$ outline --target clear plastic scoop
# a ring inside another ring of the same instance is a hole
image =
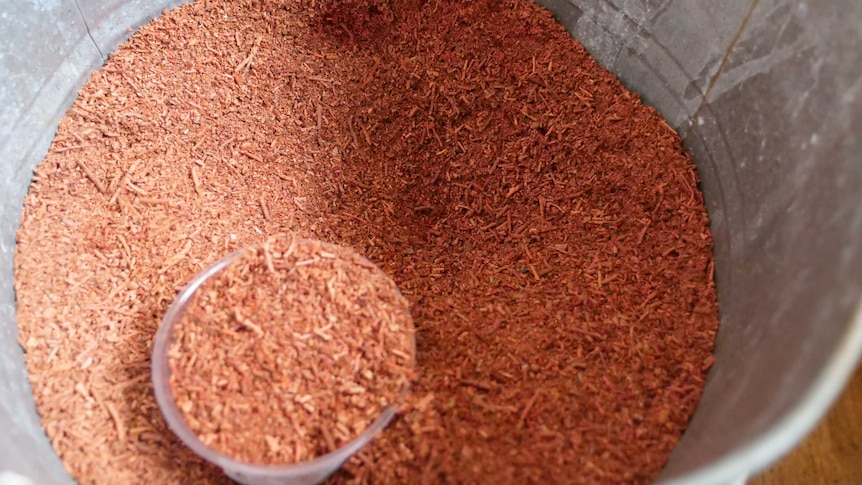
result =
[[[170,371],[168,363],[168,352],[175,324],[180,321],[196,290],[207,280],[229,265],[233,261],[243,254],[245,250],[239,250],[224,257],[197,275],[177,296],[167,311],[156,334],[152,355],[152,379],[156,400],[169,427],[186,445],[202,458],[222,469],[228,477],[244,485],[310,485],[320,483],[341,467],[344,462],[369,442],[388,425],[397,412],[397,405],[387,406],[376,420],[362,433],[339,448],[309,461],[283,465],[265,465],[245,463],[234,459],[204,444],[183,419],[169,385]]]

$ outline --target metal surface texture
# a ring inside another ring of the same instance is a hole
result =
[[[846,381],[862,349],[862,320],[858,311],[862,293],[862,4],[853,0],[811,1],[763,0],[540,0],[601,62],[660,111],[679,130],[698,167],[715,237],[721,322],[714,364],[699,408],[659,481],[676,484],[725,484],[768,465],[795,444],[820,418]],[[72,484],[39,425],[26,375],[15,323],[12,260],[21,205],[34,167],[44,156],[59,121],[88,75],[137,27],[178,2],[162,0],[33,0],[5,3],[0,9],[0,213],[0,430],[0,469],[20,473],[41,484]]]

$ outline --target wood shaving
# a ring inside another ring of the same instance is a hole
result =
[[[363,432],[390,405],[397,405],[408,387],[415,361],[413,329],[408,307],[393,281],[369,261],[344,247],[278,234],[245,253],[199,287],[174,328],[168,352],[171,392],[184,419],[202,443],[239,461],[258,464],[283,464],[306,461],[335,450]],[[311,259],[312,264],[298,264]]]
[[[45,431],[71,474],[81,483],[225,483],[228,479],[188,451],[163,424],[149,382],[151,341],[166,308],[189,278],[222,255],[285,231],[354,248],[391,275],[409,302],[416,327],[418,378],[401,417],[330,480],[341,483],[648,483],[656,477],[695,409],[710,363],[717,320],[711,237],[695,170],[676,133],[606,70],[544,10],[527,0],[315,0],[201,0],[175,9],[140,29],[90,78],[62,122],[45,161],[36,168],[19,230],[15,266],[18,321],[34,395]]]

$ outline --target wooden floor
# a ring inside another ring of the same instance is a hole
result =
[[[862,485],[862,367],[857,372],[839,400],[821,424],[799,447],[783,460],[759,476],[749,480],[748,485]]]

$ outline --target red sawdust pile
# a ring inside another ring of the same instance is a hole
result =
[[[645,483],[655,478],[695,408],[709,367],[717,318],[712,276],[711,235],[693,167],[676,134],[592,58],[546,12],[527,0],[426,1],[202,0],[174,10],[141,29],[92,76],[64,120],[26,200],[15,260],[20,335],[44,428],[69,470],[80,483],[221,483],[227,479],[192,455],[166,429],[151,393],[149,370],[150,343],[165,308],[190,277],[226,252],[256,243],[275,232],[291,232],[352,247],[391,274],[410,303],[416,327],[418,376],[408,409],[374,444],[348,463],[333,482],[414,483]]]
[[[390,405],[399,405],[414,373],[415,350],[412,320],[406,302],[393,281],[370,261],[344,247],[280,233],[247,250],[197,288],[184,310],[172,323],[166,358],[170,393],[183,422],[203,444],[244,463],[281,465],[306,461],[336,450],[363,433]]]

